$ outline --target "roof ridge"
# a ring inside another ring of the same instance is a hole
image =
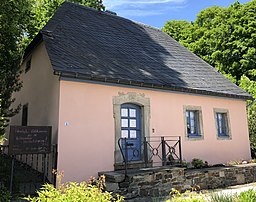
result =
[[[132,22],[140,26],[150,28],[160,32],[163,32],[160,28],[154,27],[150,25],[145,24],[141,22],[131,20],[124,17],[117,15],[119,14],[115,15],[114,15],[105,11],[101,11],[94,8],[83,5],[80,4],[67,1],[66,1],[61,5],[68,4],[79,7],[83,9],[89,10],[95,12],[100,13],[104,15],[107,15],[114,18],[118,18],[129,22]]]
[[[145,24],[141,22],[133,21],[132,19],[132,23],[133,22],[144,27],[150,28],[160,32],[163,32],[161,29],[147,24]]]

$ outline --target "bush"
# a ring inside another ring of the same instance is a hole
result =
[[[0,134],[0,145],[3,145],[5,140],[6,140],[5,136]]]
[[[237,196],[233,196],[228,194],[212,194],[210,197],[210,202],[237,202],[236,197]]]
[[[229,194],[222,194],[214,193],[210,195],[206,194],[205,195],[200,192],[200,193],[193,192],[187,191],[186,192],[181,194],[180,192],[174,189],[172,189],[171,193],[170,193],[172,197],[171,200],[167,200],[166,202],[255,202],[256,200],[256,191],[252,189],[242,192],[239,194],[233,194],[235,195]]]
[[[233,194],[235,195],[227,194],[212,194],[209,201],[212,202],[255,202],[256,200],[256,191],[252,189],[249,189],[249,190],[242,192],[239,194]]]
[[[1,183],[0,188],[1,186],[4,187],[9,188],[10,184],[11,172],[12,159],[6,155],[0,153],[0,179]],[[13,179],[13,185],[12,190],[13,192],[18,193],[19,191],[19,185],[16,174],[15,176],[14,174]]]
[[[174,189],[173,188],[170,194],[171,194],[171,200],[167,200],[166,202],[208,202],[205,199],[205,198],[202,193],[199,193],[187,191],[186,192],[181,194],[180,192]]]
[[[180,166],[186,168],[188,168],[190,165],[190,163],[185,161],[184,159],[182,162],[181,160]]]
[[[256,123],[255,125],[256,121],[256,104],[254,104],[254,109],[252,106],[251,109],[248,109],[248,126],[249,130],[250,144],[251,148],[252,158],[256,158]]]
[[[195,158],[191,160],[193,161],[191,163],[194,168],[201,168],[205,167],[205,162],[204,164],[203,160]]]
[[[121,202],[123,201],[123,197],[119,196],[112,196],[110,192],[104,191],[103,191],[105,184],[105,180],[104,176],[101,176],[99,180],[93,179],[89,182],[88,183],[84,182],[78,183],[74,182],[70,182],[63,184],[61,183],[61,179],[62,175],[58,175],[57,177],[59,182],[58,184],[59,184],[58,188],[56,188],[52,185],[50,184],[46,184],[37,192],[38,196],[36,197],[31,197],[25,198],[29,201],[34,202],[57,202],[61,201],[70,202],[108,202],[112,201]]]
[[[0,202],[9,202],[11,200],[11,196],[9,191],[4,187],[0,187]]]
[[[238,201],[241,202],[255,202],[256,200],[256,191],[252,189],[249,189],[249,190],[242,192],[238,195]]]

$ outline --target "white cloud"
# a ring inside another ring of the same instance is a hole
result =
[[[172,3],[174,4],[183,3],[187,0],[106,0],[103,2],[107,9],[117,9],[115,8],[126,6],[124,7],[135,6],[145,6],[157,4],[163,4]]]
[[[161,15],[166,12],[171,11],[172,11],[184,8],[183,6],[174,6],[170,7],[166,7],[159,9],[147,9],[149,10],[143,9],[138,9],[140,8],[134,9],[131,8],[120,10],[121,15],[127,17],[138,16],[136,17],[152,16]]]

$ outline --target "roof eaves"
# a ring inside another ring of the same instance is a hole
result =
[[[207,95],[211,96],[224,97],[237,99],[248,100],[253,100],[252,96],[248,95],[249,96],[243,95],[231,94],[216,92],[197,89],[180,87],[173,86],[167,85],[161,85],[149,83],[145,83],[131,80],[118,79],[102,77],[98,76],[90,75],[83,74],[75,72],[64,71],[60,70],[62,71],[54,71],[54,74],[66,78],[72,78],[90,81],[103,82],[115,84],[130,85],[130,86],[139,87],[150,88],[164,90],[180,92],[195,94]]]
[[[27,47],[24,52],[22,60],[23,63],[24,59],[25,61],[28,56],[29,58],[29,56],[36,47],[43,41],[43,37],[41,32],[39,32],[34,38],[31,42]]]

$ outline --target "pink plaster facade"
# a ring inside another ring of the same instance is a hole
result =
[[[22,74],[23,87],[20,92],[14,94],[16,101],[13,106],[28,104],[28,125],[49,125],[53,127],[53,143],[58,143],[58,169],[64,171],[65,175],[65,181],[81,181],[86,180],[91,176],[97,176],[98,171],[104,171],[113,170],[115,162],[116,134],[120,133],[116,126],[117,122],[114,116],[114,99],[122,95],[126,95],[130,93],[143,97],[149,101],[148,112],[148,123],[144,120],[145,127],[144,132],[149,136],[181,136],[182,140],[182,158],[190,162],[192,158],[199,158],[208,161],[210,164],[215,163],[223,163],[232,160],[250,159],[250,152],[246,111],[246,102],[243,100],[200,95],[131,87],[107,85],[107,83],[92,83],[80,81],[73,81],[63,80],[54,74],[44,43],[40,43],[33,52],[31,69],[26,73]],[[202,112],[202,126],[203,138],[196,140],[189,140],[186,136],[186,126],[184,110],[186,106],[200,107]],[[228,111],[231,135],[231,139],[222,140],[218,139],[214,114],[214,109],[222,109]],[[21,125],[21,112],[11,119],[11,125]],[[25,69],[26,59],[21,68]],[[130,99],[128,103],[133,103]]]
[[[115,120],[113,114],[113,98],[121,94],[133,93],[138,94],[142,94],[150,100],[150,121],[149,126],[150,136],[181,136],[182,140],[182,157],[187,161],[191,161],[192,158],[199,158],[207,161],[211,164],[216,163],[224,163],[231,160],[251,159],[250,152],[246,111],[246,102],[242,100],[180,93],[146,89],[140,89],[125,87],[83,82],[60,80],[60,87],[59,116],[59,127],[58,145],[59,149],[58,168],[64,171],[65,175],[65,180],[80,181],[88,179],[91,176],[97,176],[98,171],[105,171],[114,169],[115,160],[114,156],[115,144],[115,125]],[[196,140],[190,140],[186,138],[185,131],[185,120],[184,107],[189,106],[201,107],[202,112],[203,138]],[[214,115],[214,109],[223,109],[228,110],[230,126],[231,139],[218,139]]]

